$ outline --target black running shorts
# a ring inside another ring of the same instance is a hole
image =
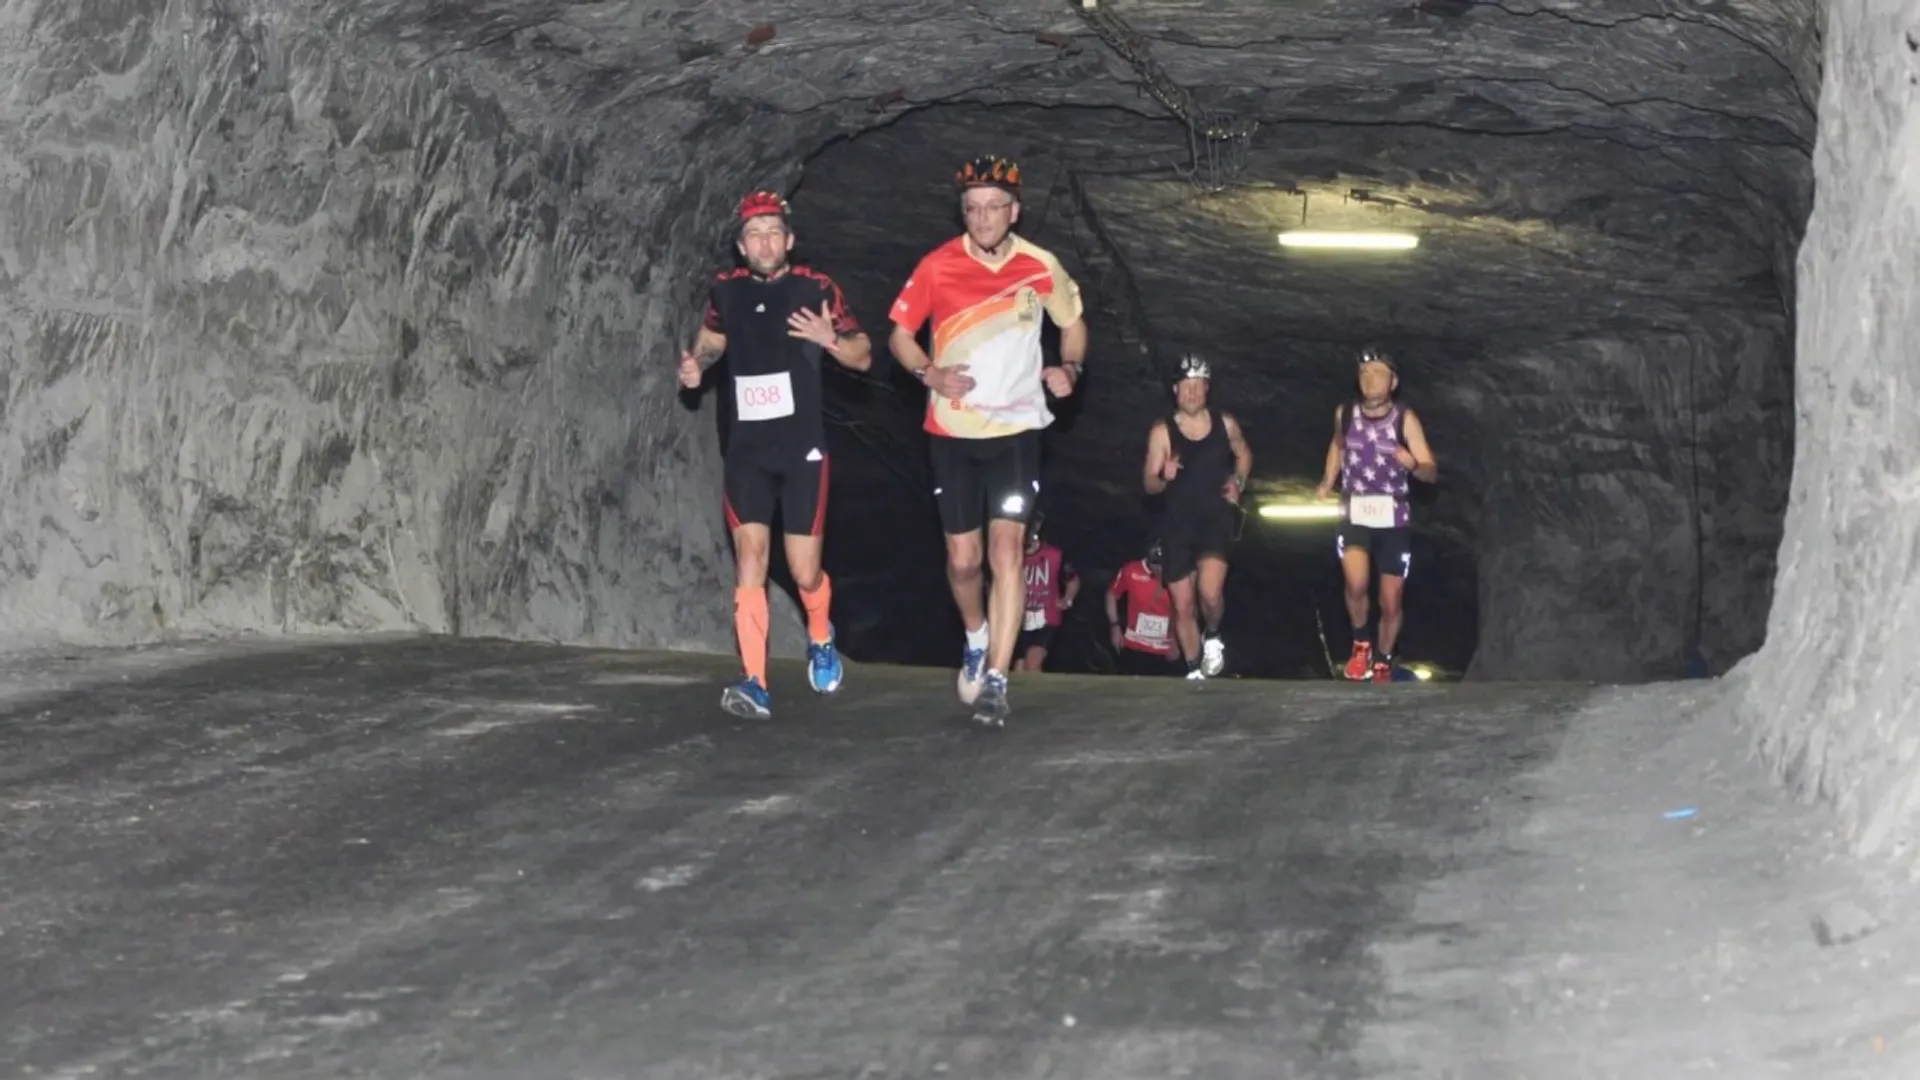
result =
[[[784,534],[819,537],[824,533],[828,486],[828,462],[825,453],[814,449],[782,453],[762,449],[746,450],[737,447],[724,461],[724,490],[727,518],[730,531],[747,524],[772,526],[777,508]]]
[[[1049,649],[1058,626],[1043,626],[1035,629],[1019,631],[1016,641],[1015,652],[1016,658],[1024,656],[1029,649],[1037,646],[1043,649]]]
[[[1169,582],[1180,581],[1194,574],[1201,556],[1227,557],[1232,543],[1238,509],[1223,498],[1216,505],[1197,508],[1169,508],[1163,520],[1161,539],[1163,551],[1162,580]]]
[[[1374,528],[1345,523],[1336,534],[1336,554],[1343,562],[1349,550],[1363,551],[1368,554],[1371,564],[1383,576],[1405,578],[1409,575],[1411,558],[1410,527]]]
[[[1024,523],[1039,493],[1041,432],[1037,430],[1006,436],[974,439],[932,435],[928,440],[936,500],[945,534],[960,535],[981,531],[986,521],[996,519]]]

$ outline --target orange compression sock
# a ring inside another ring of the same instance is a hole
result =
[[[822,571],[817,589],[811,592],[802,591],[801,596],[807,615],[810,640],[816,644],[826,644],[831,637],[830,610],[832,594],[831,581],[826,573]]]
[[[737,586],[735,596],[735,625],[741,655],[747,676],[756,677],[764,688],[767,684],[768,627],[769,621],[767,593],[765,587]]]

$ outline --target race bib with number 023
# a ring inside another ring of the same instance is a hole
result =
[[[739,376],[735,378],[736,402],[736,416],[739,421],[764,421],[790,416],[795,412],[790,374],[784,371],[771,374],[754,376]]]
[[[1166,638],[1169,627],[1169,620],[1166,616],[1142,614],[1136,617],[1135,633],[1138,638],[1148,641],[1161,641]]]
[[[1349,521],[1356,525],[1375,528],[1395,528],[1396,499],[1389,495],[1359,495],[1351,497],[1349,507]]]

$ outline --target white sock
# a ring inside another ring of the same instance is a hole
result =
[[[989,645],[989,624],[983,622],[977,630],[969,631],[966,636],[968,649],[985,650]]]

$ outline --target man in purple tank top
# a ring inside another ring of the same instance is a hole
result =
[[[1354,645],[1343,675],[1350,680],[1391,681],[1394,650],[1403,619],[1403,591],[1411,560],[1408,476],[1433,483],[1438,469],[1417,415],[1392,398],[1399,385],[1396,362],[1384,351],[1371,347],[1361,350],[1358,367],[1359,400],[1339,405],[1318,496],[1328,498],[1337,479],[1343,493],[1344,521],[1336,536],[1336,551],[1343,565],[1346,599]],[[1377,644],[1368,629],[1371,579],[1377,566],[1379,577],[1379,620]]]

